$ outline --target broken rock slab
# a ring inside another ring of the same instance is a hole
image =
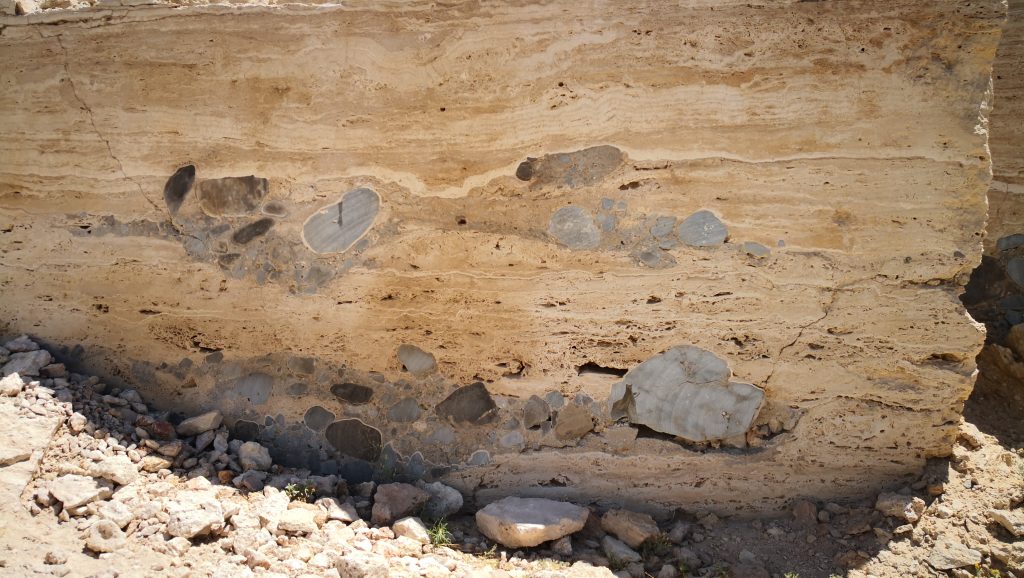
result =
[[[50,484],[50,491],[54,498],[61,502],[65,509],[75,508],[97,500],[103,500],[112,496],[112,487],[109,481],[75,474],[68,474],[57,478]]]
[[[605,531],[614,535],[620,540],[632,548],[639,548],[643,542],[660,534],[657,524],[651,516],[647,514],[620,509],[607,511],[601,519],[601,528]]]
[[[709,351],[691,346],[679,346],[657,355],[633,368],[612,389],[610,400],[613,418],[627,417],[631,423],[645,425],[657,431],[680,437],[693,442],[715,441],[742,435],[749,429],[761,406],[764,396],[763,390],[751,384],[731,382],[731,373],[726,362]]]
[[[221,424],[223,417],[222,413],[218,410],[215,410],[184,420],[176,428],[178,435],[185,437],[194,436],[218,428]]]
[[[937,570],[949,570],[971,566],[981,563],[982,559],[981,553],[951,539],[941,539],[936,542],[928,559],[928,563]]]
[[[920,517],[926,506],[923,500],[913,496],[895,493],[884,493],[879,495],[876,501],[875,509],[887,516],[897,517],[912,523],[916,522]]]
[[[989,510],[988,513],[989,518],[1001,525],[1005,529],[1014,536],[1018,538],[1024,536],[1024,511],[1019,510]]]
[[[38,376],[41,369],[52,362],[52,358],[49,352],[45,350],[31,351],[11,354],[7,363],[3,366],[2,371],[3,375],[6,376],[17,373],[23,376]]]
[[[568,503],[541,498],[528,498],[508,497],[489,504],[476,513],[476,522],[481,532],[489,538],[510,548],[531,547],[575,533],[583,528],[589,515],[588,509]]]
[[[433,355],[413,345],[403,344],[398,347],[397,355],[405,369],[416,376],[422,376],[427,374],[436,368],[436,361]]]

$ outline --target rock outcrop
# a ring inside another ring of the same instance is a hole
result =
[[[958,299],[980,257],[991,171],[986,129],[991,67],[1005,14],[1003,2],[929,3],[899,0],[856,4],[825,2],[647,4],[594,7],[584,4],[430,6],[369,3],[260,7],[111,6],[0,17],[0,46],[10,66],[0,90],[0,274],[5,287],[0,312],[11,337],[27,332],[55,347],[58,360],[144,392],[149,403],[194,415],[218,409],[236,441],[262,444],[277,461],[358,482],[386,473],[410,480],[438,477],[486,503],[511,493],[574,499],[613,498],[638,509],[687,504],[720,511],[783,509],[792,495],[866,495],[950,451],[983,336]],[[716,363],[715,380],[698,384],[684,365],[668,383],[631,384],[638,373],[684,349]],[[8,352],[3,372],[44,370],[40,352]],[[148,455],[143,467],[160,471],[166,457]],[[174,427],[154,422],[153,437]],[[699,398],[701,416],[686,410]]]

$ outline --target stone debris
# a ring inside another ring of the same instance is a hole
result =
[[[1018,541],[1024,526],[1017,504],[1024,500],[1024,487],[993,497],[983,509],[963,510],[964,497],[998,485],[1005,476],[983,477],[981,466],[994,464],[998,471],[1021,469],[1021,457],[997,448],[990,436],[961,434],[952,468],[927,472],[914,486],[855,504],[794,502],[791,515],[764,522],[736,521],[709,513],[679,513],[662,526],[650,515],[620,508],[592,511],[578,505],[541,498],[505,498],[485,506],[473,516],[459,515],[465,506],[461,492],[440,482],[357,483],[274,464],[265,446],[233,438],[219,416],[210,413],[186,419],[174,429],[165,413],[151,410],[135,390],[113,388],[71,372],[64,378],[18,379],[21,390],[0,400],[0,416],[6,424],[5,453],[0,451],[0,481],[21,466],[32,466],[9,491],[35,516],[50,516],[54,523],[73,526],[86,550],[105,557],[146,549],[172,557],[175,565],[192,567],[198,575],[322,577],[351,576],[494,576],[568,578],[623,576],[708,577],[728,570],[733,576],[782,576],[789,569],[771,566],[771,552],[784,543],[814,544],[799,555],[815,559],[816,568],[853,578],[916,574],[898,558],[865,554],[882,543],[896,553],[913,547],[921,564],[959,576],[975,567],[1021,568],[1024,563],[1024,547]],[[557,422],[570,411],[588,412],[585,398],[573,399],[551,412],[553,398],[542,400]],[[57,576],[74,570],[66,554],[39,557]],[[471,407],[483,397],[472,392],[452,414],[468,416],[488,406]],[[743,547],[723,555],[729,532],[748,531]],[[458,550],[431,542],[434,523],[452,530],[440,539],[458,544]],[[284,491],[291,483],[311,488],[306,499]],[[618,426],[630,441],[636,441],[636,427]],[[965,527],[975,533],[964,539],[958,532]],[[825,558],[817,550],[839,547]]]
[[[547,541],[558,539],[582,530],[589,515],[588,509],[568,503],[540,498],[528,498],[508,497],[487,505],[476,513],[476,520],[481,532],[488,537],[508,547],[531,547]]]

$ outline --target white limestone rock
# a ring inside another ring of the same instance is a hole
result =
[[[531,547],[575,533],[583,528],[589,515],[589,510],[569,503],[540,498],[528,498],[508,497],[488,505],[476,513],[476,522],[481,532],[489,538],[508,547]]]
[[[651,358],[635,367],[613,386],[609,401],[613,419],[627,417],[633,424],[642,424],[660,432],[680,437],[693,442],[715,441],[744,435],[757,415],[764,398],[764,391],[751,384],[731,382],[731,372],[726,362],[708,351],[692,346],[678,346]]]

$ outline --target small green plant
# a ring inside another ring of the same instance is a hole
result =
[[[974,568],[974,576],[977,578],[1002,578],[1003,576],[1000,570],[992,568],[988,565],[976,564]]]
[[[784,578],[800,578],[799,574],[795,572],[787,572],[784,574]]]
[[[665,534],[659,534],[644,541],[640,546],[640,553],[643,558],[647,560],[653,557],[666,557],[672,550],[672,543]]]
[[[315,496],[316,490],[315,486],[310,484],[299,484],[293,483],[286,486],[285,492],[291,501],[299,501],[307,503],[312,502]]]
[[[450,531],[447,521],[442,517],[433,523],[427,530],[428,535],[432,545],[440,547],[442,546],[446,547],[452,545],[453,537]]]
[[[608,556],[608,568],[614,572],[620,571],[625,569],[627,565],[625,561],[620,560],[613,556]]]

